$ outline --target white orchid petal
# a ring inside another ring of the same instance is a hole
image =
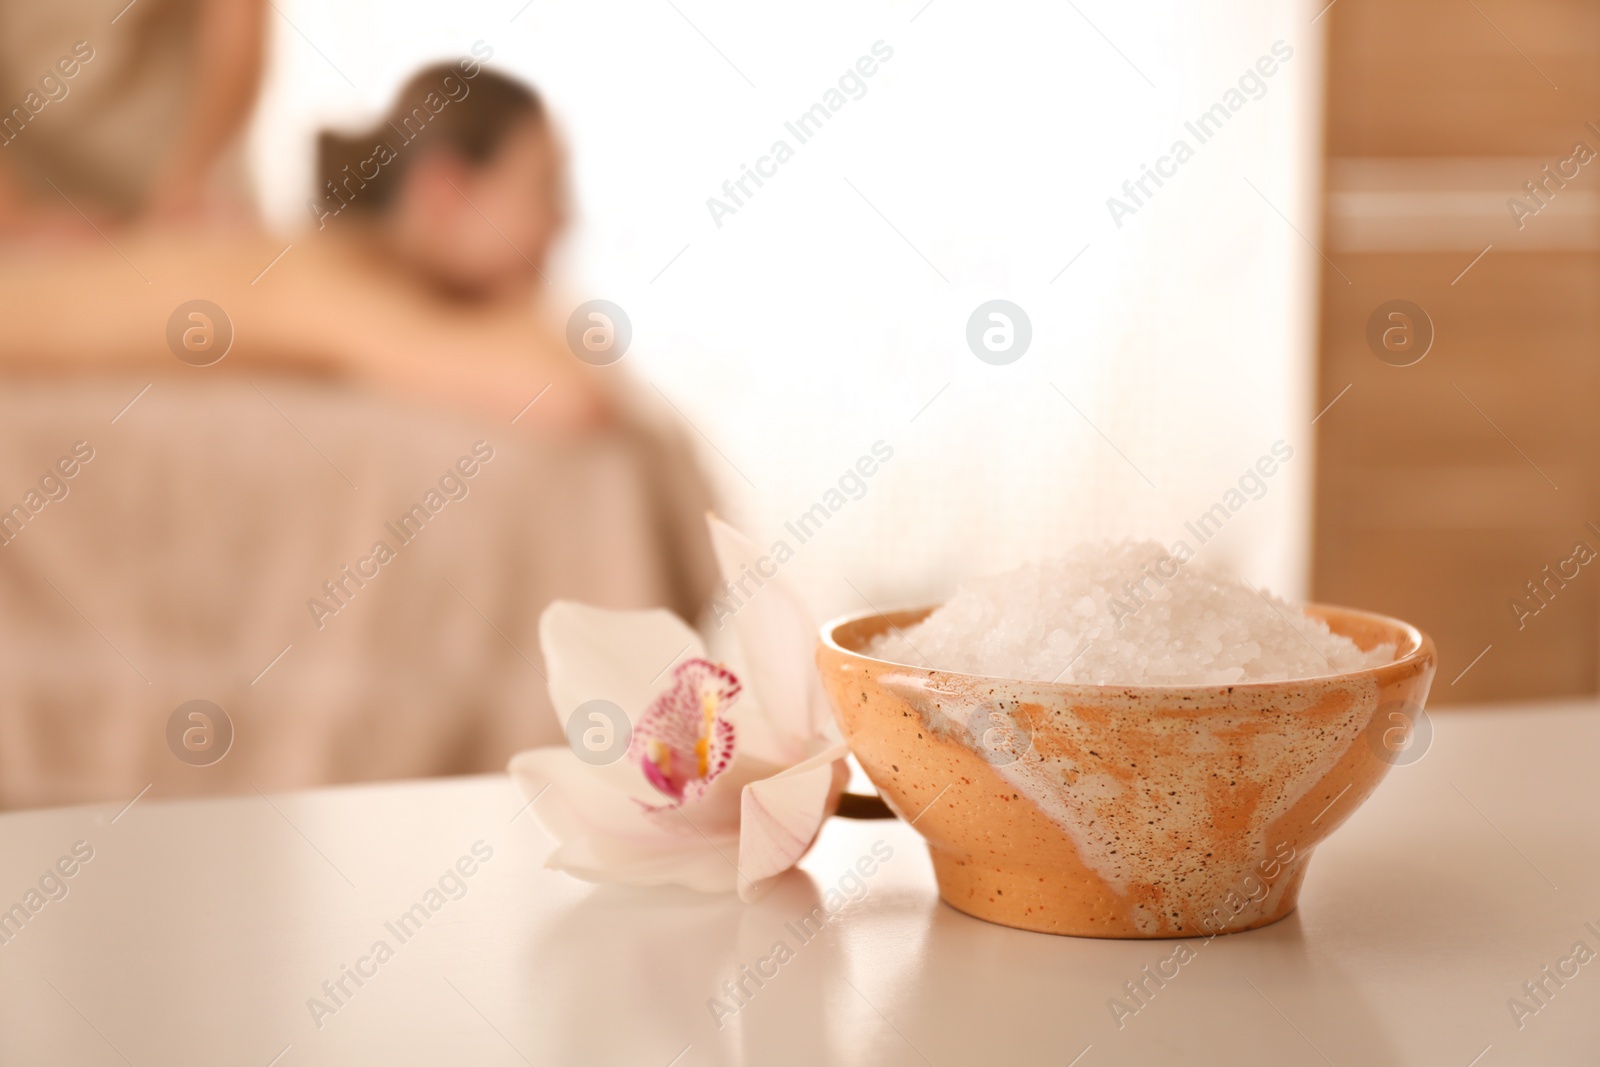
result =
[[[529,813],[558,844],[545,863],[589,881],[639,885],[677,884],[705,892],[726,892],[735,889],[738,842],[736,824],[727,819],[712,820],[702,811],[684,811],[682,828],[651,814],[627,796],[614,789],[569,750],[553,747],[526,751],[514,757],[508,770],[524,796],[534,801]]]
[[[538,632],[545,659],[550,693],[562,729],[574,708],[590,699],[606,699],[618,704],[631,718],[640,715],[663,686],[671,667],[686,659],[704,656],[702,639],[678,617],[667,610],[619,611],[596,608],[570,601],[554,601],[542,613]]]
[[[572,714],[589,700],[606,700],[620,707],[631,724],[637,724],[655,696],[671,683],[671,666],[704,654],[700,637],[676,616],[666,610],[612,611],[566,601],[555,601],[541,615],[539,630],[552,704],[563,733]],[[646,803],[661,803],[664,798],[625,755],[626,738],[618,736],[615,760],[587,768],[620,792]],[[598,728],[605,730],[604,721],[596,720]]]
[[[548,747],[518,753],[510,763],[509,772],[525,796],[534,801],[528,813],[556,840],[563,843],[587,836],[607,837],[648,847],[661,835],[661,830],[650,822],[647,810],[622,791],[617,790],[565,747]]]
[[[753,575],[762,585],[736,606],[727,604],[733,611],[731,620],[740,640],[743,676],[784,751],[775,754],[787,763],[803,759],[809,741],[820,735],[833,736],[832,720],[814,663],[818,627],[802,596],[781,574],[771,573],[774,562],[738,531],[712,516],[707,516],[711,539],[724,579],[733,586],[752,581],[746,575]],[[725,617],[723,610],[716,610],[719,620]]]
[[[848,753],[848,747],[839,743],[771,777],[748,784],[742,793],[739,853],[739,892],[742,899],[751,901],[763,894],[777,876],[792,867],[809,849],[829,812],[830,801],[841,787],[846,773],[841,761]]]

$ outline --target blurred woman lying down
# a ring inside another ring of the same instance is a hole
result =
[[[603,373],[568,352],[559,325],[544,322],[538,312],[548,256],[566,221],[563,154],[537,93],[519,82],[464,60],[426,68],[406,83],[384,123],[362,135],[320,137],[318,195],[311,202],[314,229],[290,242],[252,231],[205,234],[152,229],[108,230],[73,243],[13,243],[0,248],[0,367],[13,372],[258,373],[276,368],[348,380],[431,404],[447,404],[509,421],[536,397],[516,424],[571,433],[609,420],[615,403]]]

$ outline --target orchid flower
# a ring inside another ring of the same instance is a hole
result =
[[[701,636],[668,611],[610,611],[561,600],[547,607],[539,624],[552,704],[563,729],[591,701],[607,701],[624,712],[632,731],[625,750],[580,754],[573,745],[532,749],[513,757],[509,769],[543,828],[559,843],[546,864],[589,881],[645,885],[676,884],[707,892],[735,890],[751,901],[803,856],[836,806],[848,774],[843,758],[849,750],[839,738],[813,664],[817,629],[802,599],[782,575],[773,575],[730,618],[740,648],[732,666],[710,659]],[[707,517],[719,568],[730,583],[760,571],[761,552],[733,527]],[[600,740],[612,726],[599,718]]]

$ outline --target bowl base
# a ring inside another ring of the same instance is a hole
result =
[[[1106,901],[1103,884],[1097,880],[1065,881],[1033,867],[1006,867],[930,846],[930,850],[941,899],[956,910],[991,923],[1040,933],[1107,939],[1183,939],[1237,933],[1270,925],[1290,915],[1296,908],[1308,856],[1286,865],[1259,901],[1237,894],[1237,906],[1223,901],[1206,909],[1181,901],[1164,923],[1151,916],[1137,922],[1125,901]],[[1186,911],[1195,916],[1209,911],[1208,919],[1185,918]]]

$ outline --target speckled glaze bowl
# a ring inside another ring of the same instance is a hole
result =
[[[817,659],[837,721],[864,769],[894,811],[913,825],[928,842],[942,899],[963,912],[996,923],[1041,932],[1109,938],[1191,937],[1250,929],[1277,921],[1293,911],[1312,849],[1370,795],[1391,766],[1403,760],[1435,671],[1435,650],[1428,636],[1398,620],[1336,607],[1308,606],[1307,610],[1366,650],[1387,642],[1398,649],[1393,663],[1357,672],[1297,681],[1220,686],[1104,686],[1026,682],[905,666],[866,656],[860,650],[891,626],[910,627],[933,609],[844,617],[824,627]]]

